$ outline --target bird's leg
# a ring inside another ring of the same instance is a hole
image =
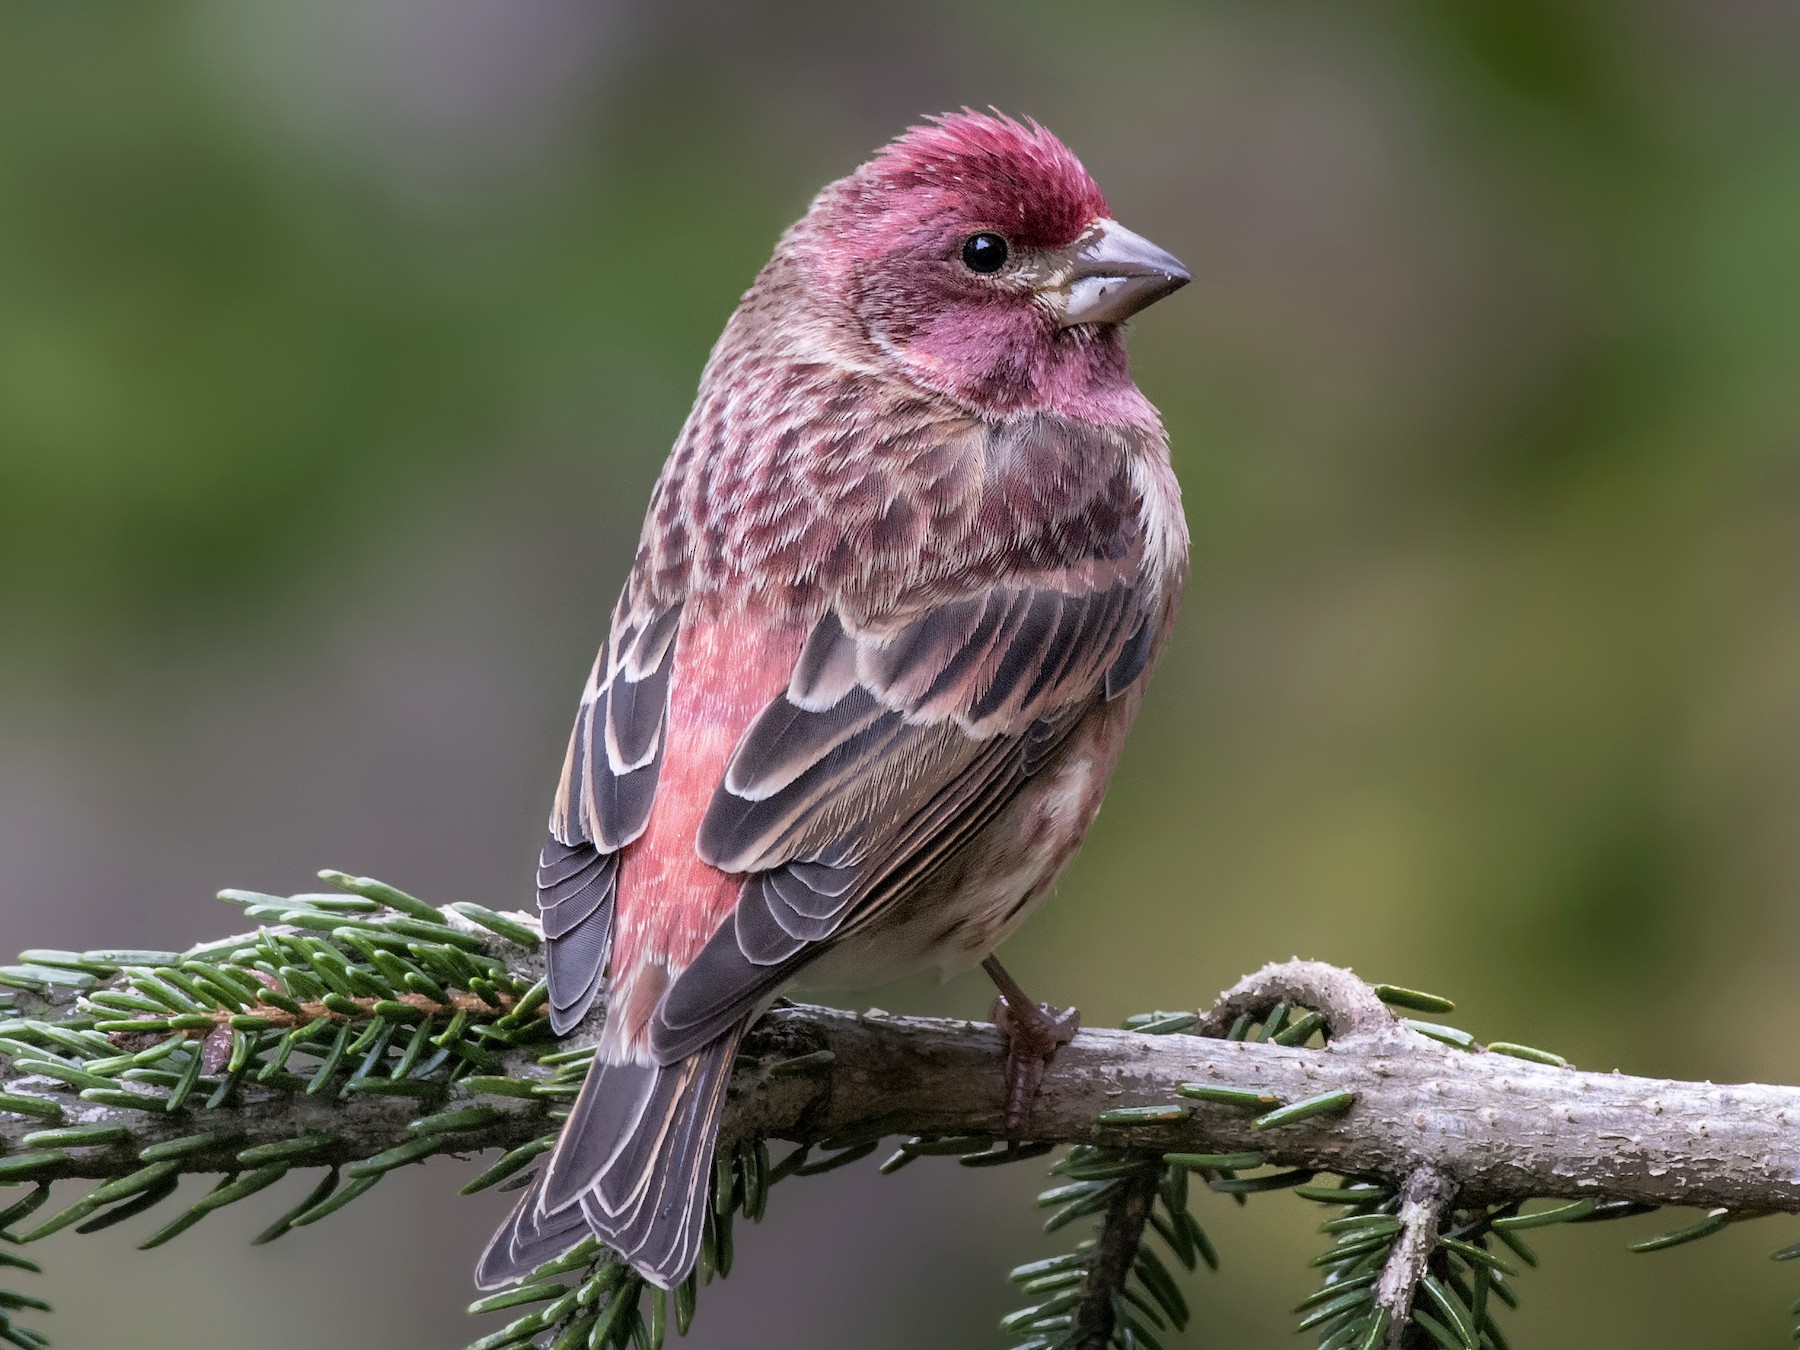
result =
[[[1078,1009],[1060,1010],[1032,1001],[992,954],[982,964],[999,991],[990,1016],[1007,1043],[1006,1082],[1006,1133],[1013,1140],[1025,1139],[1033,1106],[1049,1062],[1057,1050],[1071,1042],[1081,1023]]]

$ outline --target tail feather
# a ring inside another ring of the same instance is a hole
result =
[[[493,1289],[515,1281],[571,1248],[586,1235],[588,1228],[580,1209],[567,1210],[547,1216],[539,1211],[536,1201],[542,1179],[532,1184],[489,1242],[478,1263],[475,1278],[478,1288]]]
[[[609,1210],[616,1209],[615,1187],[646,1169],[642,1158],[623,1171],[616,1164],[647,1132],[658,1129],[658,1117],[669,1111],[687,1060],[666,1067],[633,1063],[608,1063],[596,1058],[545,1167],[539,1206],[547,1212],[562,1211],[577,1202],[588,1189],[602,1186]]]
[[[682,1062],[682,1079],[674,1109],[654,1129],[648,1115],[628,1148],[590,1194],[610,1217],[605,1239],[651,1281],[669,1288],[683,1279],[697,1258],[703,1231],[716,1138],[737,1035]]]
[[[696,1262],[703,1233],[713,1155],[733,1059],[744,1028],[740,1026],[684,1059],[665,1066],[595,1062],[546,1167],[491,1242],[478,1267],[477,1280],[485,1288],[518,1279],[573,1245],[589,1230],[655,1284],[667,1288],[681,1282]]]

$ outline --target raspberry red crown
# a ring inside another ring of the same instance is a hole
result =
[[[1022,122],[1000,113],[980,113],[968,109],[931,118],[912,128],[878,152],[863,171],[883,188],[911,196],[925,192],[972,224],[990,227],[1029,247],[1061,247],[1071,243],[1092,220],[1111,214],[1103,194],[1075,155],[1058,138],[1029,118]]]

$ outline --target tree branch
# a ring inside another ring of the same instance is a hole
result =
[[[1118,1318],[1118,1304],[1140,1252],[1144,1231],[1155,1201],[1162,1169],[1148,1166],[1125,1180],[1103,1215],[1094,1255],[1088,1268],[1073,1326],[1073,1350],[1103,1350],[1111,1342]]]
[[[1440,1227],[1455,1194],[1447,1178],[1431,1167],[1421,1167],[1408,1178],[1402,1190],[1398,1218],[1402,1230],[1376,1286],[1375,1306],[1386,1314],[1388,1329],[1387,1350],[1399,1350],[1404,1338],[1415,1293],[1427,1271],[1428,1261],[1438,1241]]]
[[[1710,1209],[1701,1223],[1637,1245],[1647,1251],[1702,1237],[1737,1219],[1800,1208],[1800,1088],[1728,1086],[1581,1073],[1526,1047],[1481,1047],[1459,1030],[1397,1017],[1390,1007],[1448,1011],[1434,996],[1364,983],[1347,970],[1296,960],[1249,975],[1203,1014],[1145,1013],[1123,1031],[1086,1029],[1054,1057],[1034,1110],[1033,1139],[990,1149],[1006,1132],[1002,1038],[992,1025],[780,1004],[746,1038],[733,1074],[698,1269],[672,1293],[653,1292],[590,1239],[471,1311],[539,1304],[476,1346],[660,1344],[668,1314],[685,1329],[699,1278],[730,1270],[732,1213],[759,1217],[773,1181],[855,1162],[887,1135],[909,1136],[884,1171],[924,1154],[957,1154],[966,1165],[1004,1163],[1075,1145],[1051,1170],[1070,1179],[1040,1199],[1061,1206],[1047,1227],[1102,1213],[1096,1238],[1012,1275],[1034,1302],[1001,1323],[1034,1350],[1129,1350],[1190,1316],[1172,1276],[1145,1240],[1152,1229],[1181,1266],[1217,1259],[1187,1204],[1190,1178],[1239,1197],[1336,1173],[1344,1185],[1305,1188],[1306,1198],[1345,1210],[1328,1223],[1325,1287],[1300,1306],[1331,1346],[1496,1341],[1487,1297],[1512,1298],[1490,1236],[1530,1257],[1511,1229],[1674,1205]],[[588,1051],[551,1038],[539,935],[530,920],[466,904],[439,909],[373,879],[322,873],[348,895],[223,893],[262,928],[184,952],[35,952],[0,970],[0,1188],[30,1186],[0,1207],[0,1244],[27,1244],[71,1226],[85,1232],[133,1217],[173,1196],[183,1173],[224,1173],[214,1189],[144,1240],[154,1246],[301,1167],[326,1169],[311,1193],[258,1237],[261,1242],[336,1212],[395,1169],[438,1154],[508,1150],[464,1189],[521,1183],[583,1080]],[[48,1343],[12,1317],[43,1302],[0,1289],[0,1342],[40,1350]],[[54,1214],[36,1214],[63,1176],[103,1181]],[[1560,1211],[1519,1214],[1532,1197],[1576,1198]],[[778,1164],[767,1156],[772,1137],[801,1145]],[[32,1263],[0,1249],[0,1266],[31,1270]]]
[[[1536,1196],[1615,1198],[1659,1205],[1727,1208],[1736,1214],[1800,1211],[1800,1088],[1756,1085],[1728,1086],[1585,1072],[1445,1046],[1405,1028],[1354,975],[1315,962],[1270,967],[1228,994],[1200,1023],[1207,1030],[1276,1001],[1319,1007],[1340,1034],[1322,1050],[1228,1040],[1210,1036],[1084,1029],[1051,1064],[1032,1122],[1038,1140],[1191,1152],[1257,1150],[1278,1165],[1400,1181],[1426,1168],[1445,1179],[1465,1206]],[[747,1040],[731,1089],[725,1132],[728,1141],[758,1135],[811,1143],[849,1134],[1003,1135],[1003,1043],[989,1024],[789,1005],[772,1010]],[[402,1144],[423,1109],[416,1099],[370,1095],[308,1097],[246,1083],[235,1099],[203,1115],[223,1141],[183,1156],[182,1171],[230,1171],[244,1148],[314,1130],[330,1138],[305,1163],[352,1163]],[[143,1146],[194,1133],[194,1117],[80,1100],[65,1082],[15,1073],[5,1090],[42,1095],[61,1104],[65,1125],[124,1125],[128,1137],[111,1145],[74,1150],[42,1175],[108,1177],[135,1166]],[[1261,1131],[1241,1108],[1201,1101],[1179,1118],[1123,1126],[1098,1123],[1102,1111],[1174,1103],[1177,1084],[1249,1088],[1288,1104],[1341,1088],[1355,1097],[1348,1112]],[[496,1113],[492,1122],[458,1137],[458,1151],[521,1145],[549,1129],[548,1102],[447,1085],[433,1110],[479,1101]],[[0,1109],[0,1164],[46,1122]],[[527,1081],[545,1077],[534,1050],[502,1053],[498,1074]],[[468,922],[446,911],[444,921],[469,931]],[[521,979],[536,976],[530,961],[519,961]]]

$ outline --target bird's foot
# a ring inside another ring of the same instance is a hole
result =
[[[1002,992],[995,1000],[990,1018],[1007,1043],[1005,1114],[1005,1126],[1008,1139],[1021,1140],[1026,1138],[1035,1101],[1051,1060],[1057,1050],[1070,1043],[1081,1025],[1077,1008],[1057,1009],[1048,1004],[1016,1001]]]

